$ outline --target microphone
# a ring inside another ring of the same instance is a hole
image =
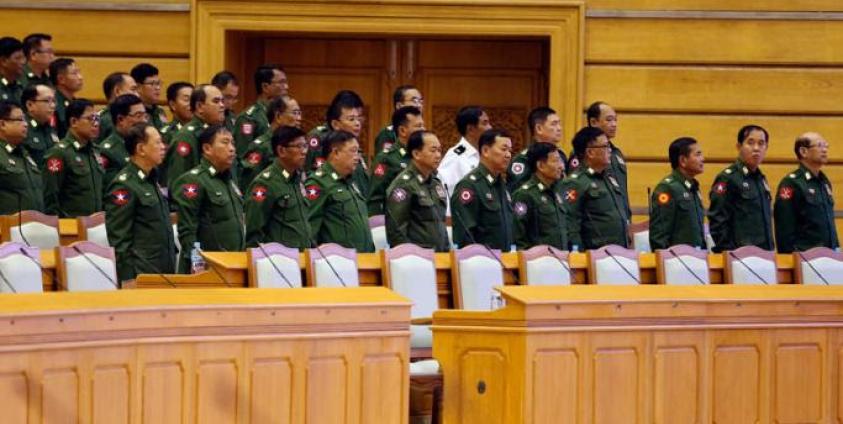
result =
[[[178,288],[176,284],[169,279],[166,275],[161,272],[156,265],[142,256],[132,247],[130,249],[134,256],[139,259],[154,270],[156,275],[160,277],[173,288]]]
[[[54,287],[57,286],[56,278],[55,275],[52,275],[47,272],[40,263],[39,261],[34,258],[22,247],[20,247],[19,250],[22,254],[39,267],[40,271],[41,271],[42,275],[47,276],[51,281]]]
[[[108,282],[116,288],[118,289],[122,288],[114,281],[114,279],[110,276],[99,266],[83,252],[76,246],[70,246],[73,250],[82,256],[91,265],[104,277],[105,277]]]
[[[313,235],[308,230],[308,238],[310,242],[315,248],[322,258],[326,263],[329,267],[332,272],[343,287],[349,287],[344,280],[336,270],[327,257],[322,251],[320,247],[317,243]],[[305,218],[301,207],[298,207],[298,211],[303,223],[308,223],[309,228],[309,221]],[[296,205],[300,206],[300,204],[297,197]]]
[[[672,247],[667,249],[668,252],[681,263],[684,268],[702,285],[706,284],[703,279],[694,272],[677,253],[675,253]]]
[[[268,254],[263,246],[263,243],[258,243],[258,247],[272,266],[274,270],[284,281],[289,288],[295,288],[285,275],[278,267],[272,259],[270,255]]]
[[[651,188],[649,187],[647,187],[647,199],[648,213],[651,209],[652,205],[651,192]]]
[[[796,252],[803,261],[803,262],[807,264],[811,269],[821,280],[825,285],[830,285],[830,284],[827,280],[813,265],[803,254],[803,253],[798,251]]]
[[[11,289],[12,293],[17,293],[17,291],[15,288],[10,282],[2,271],[0,269],[0,279]]]
[[[31,247],[31,245],[26,239],[24,233],[22,229],[22,207],[21,194],[18,192],[16,192],[18,207],[18,231],[21,238],[26,245]]]
[[[728,255],[735,259],[748,270],[757,278],[763,283],[767,285],[771,284],[768,282],[757,273],[751,268],[740,258],[735,255],[732,251],[727,251]]]
[[[564,262],[561,258],[557,256],[553,249],[548,244],[547,249],[550,256],[557,260],[569,274],[569,283],[573,283],[575,279],[575,275],[574,272],[567,263]]]
[[[609,249],[610,248],[606,248],[605,251],[610,258],[612,258],[615,263],[630,277],[639,284],[641,284],[641,280],[637,277],[630,271],[613,255]]]
[[[211,265],[207,267],[210,268],[224,283],[227,287],[232,288],[233,288],[233,286],[222,274],[217,268]],[[204,254],[204,250],[199,247],[198,248],[200,254]],[[223,249],[223,251],[227,251]]]

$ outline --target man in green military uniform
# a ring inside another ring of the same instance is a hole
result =
[[[24,89],[21,101],[26,110],[26,117],[28,125],[27,137],[24,144],[30,155],[39,166],[43,166],[43,157],[45,152],[59,140],[51,123],[55,111],[56,103],[53,89],[47,85],[37,83],[28,86]]]
[[[421,110],[414,106],[405,106],[394,111],[392,117],[392,125],[398,135],[398,140],[387,149],[377,154],[373,163],[368,196],[368,209],[370,216],[383,214],[387,188],[398,174],[405,169],[410,158],[407,154],[406,147],[410,134],[425,129]]]
[[[8,100],[20,103],[24,79],[24,69],[26,58],[23,52],[23,45],[18,39],[10,37],[2,37],[0,40],[0,100]]]
[[[271,100],[287,95],[289,87],[286,74],[278,65],[264,65],[257,68],[254,75],[254,81],[258,97],[255,103],[239,114],[235,122],[235,139],[238,156],[246,150],[249,143],[255,138],[269,130],[269,122],[267,118],[266,107]]]
[[[26,120],[22,109],[16,104],[6,101],[0,101],[0,215],[14,214],[21,210],[35,210],[40,212],[44,211],[42,175],[36,163],[29,155],[23,145],[27,132]]]
[[[411,85],[403,85],[396,88],[393,94],[393,101],[394,111],[406,106],[413,106],[422,111],[424,100],[419,90],[415,87]],[[392,123],[380,130],[375,139],[375,152],[379,152],[388,150],[390,146],[398,141],[398,136]]]
[[[171,136],[180,130],[194,117],[190,107],[190,100],[193,89],[193,85],[187,82],[179,81],[169,85],[166,93],[168,105],[173,117],[172,121],[160,131],[162,137],[166,146],[170,146]]]
[[[585,127],[576,134],[573,140],[575,156],[583,158],[583,163],[563,180],[561,188],[569,213],[568,237],[572,247],[576,246],[580,249],[594,249],[611,244],[629,247],[629,239],[627,233],[630,218],[624,203],[622,187],[610,169],[611,159],[611,146],[605,133],[597,127]]]
[[[230,173],[231,166],[236,157],[233,138],[226,128],[219,122],[208,127],[200,133],[198,140],[203,157],[199,165],[177,178],[172,184],[171,196],[177,206],[179,239],[182,250],[179,262],[179,273],[187,273],[191,270],[190,253],[197,241],[202,249],[212,251],[242,251],[245,247],[245,225],[243,215],[242,195]]]
[[[458,246],[466,246],[474,243],[483,244],[493,249],[509,250],[514,244],[513,217],[511,195],[506,186],[505,176],[511,157],[511,138],[501,130],[489,129],[481,135],[478,142],[478,149],[480,156],[479,165],[458,182],[450,199],[454,243]]]
[[[527,152],[526,166],[530,168],[531,177],[513,193],[514,231],[516,245],[519,250],[525,250],[538,245],[548,245],[563,250],[569,250],[567,227],[567,211],[559,189],[565,166],[561,153],[555,144],[540,142],[531,144]]]
[[[69,58],[59,58],[50,63],[49,73],[52,85],[55,89],[56,100],[55,123],[56,132],[59,138],[63,138],[66,134],[67,128],[67,121],[65,115],[65,109],[74,98],[76,94],[83,88],[83,78],[80,69],[73,59]]]
[[[715,177],[710,193],[710,205],[708,213],[710,232],[715,244],[712,250],[717,253],[749,245],[753,245],[766,250],[774,250],[771,222],[771,196],[769,184],[760,168],[767,151],[769,140],[767,131],[758,125],[747,125],[740,129],[737,138],[738,159]]]
[[[128,163],[129,153],[125,147],[124,137],[128,130],[137,123],[146,122],[148,118],[144,107],[141,101],[137,96],[130,94],[118,96],[109,106],[110,114],[115,120],[115,130],[99,145],[102,158],[102,163],[105,170],[104,181],[106,185],[111,182],[115,175]]]
[[[289,247],[303,249],[312,247],[312,237],[307,219],[309,202],[305,197],[305,189],[303,183],[303,167],[307,146],[304,132],[294,126],[282,126],[273,132],[270,142],[276,159],[257,176],[248,188],[245,203],[246,225],[246,245],[253,248],[260,243],[277,242]]]
[[[143,122],[135,125],[128,130],[125,140],[126,147],[130,153],[130,161],[107,187],[105,200],[106,226],[109,242],[116,252],[118,278],[122,281],[133,279],[140,273],[157,273],[170,274],[176,271],[176,250],[167,201],[157,180],[157,166],[162,163],[166,149],[157,130],[150,124]]]
[[[106,77],[103,82],[103,92],[107,101],[107,106],[99,111],[100,125],[100,133],[95,143],[100,144],[102,141],[111,135],[114,130],[114,125],[113,118],[110,112],[110,106],[116,98],[126,94],[130,94],[138,96],[138,87],[136,82],[132,76],[124,72],[113,72]]]
[[[548,107],[539,107],[532,110],[528,116],[528,124],[530,128],[532,140],[531,144],[539,142],[550,143],[557,147],[562,137],[562,131],[561,120],[557,113],[552,109]],[[525,182],[531,178],[532,171],[527,164],[527,155],[529,146],[526,147],[513,158],[509,168],[507,180],[509,189],[513,191],[517,189]],[[560,155],[563,161],[563,175],[565,171],[564,167],[568,160],[560,149]]]
[[[360,252],[374,252],[375,248],[369,227],[365,196],[352,178],[352,174],[360,159],[358,141],[352,133],[341,131],[331,131],[322,141],[324,150],[322,156],[328,158],[326,162],[308,178],[305,184],[306,197],[310,200],[310,213],[309,218],[310,228],[317,244],[336,243],[348,248],[353,248]]]
[[[798,137],[795,142],[794,150],[801,166],[783,178],[778,187],[774,209],[776,241],[779,253],[801,252],[816,247],[826,247],[834,250],[840,246],[836,229],[834,215],[834,203],[831,184],[825,173],[821,169],[828,161],[828,143],[819,133],[809,132]]]
[[[267,109],[267,116],[271,129],[250,142],[246,150],[240,158],[241,164],[239,168],[240,174],[239,181],[241,189],[245,190],[250,184],[257,174],[272,163],[276,155],[273,153],[272,138],[275,131],[283,126],[300,127],[300,113],[298,118],[291,113],[294,108],[298,108],[297,102],[288,96],[282,96],[269,102]]]
[[[441,144],[436,135],[428,131],[420,130],[412,133],[408,139],[406,147],[407,155],[411,160],[410,164],[393,180],[386,192],[385,219],[388,244],[392,246],[408,243],[413,243],[425,248],[432,248],[439,252],[449,251],[450,243],[445,222],[447,195],[443,185],[436,175],[436,170],[442,158]]]
[[[651,249],[667,249],[675,245],[684,244],[703,249],[707,248],[704,231],[704,209],[698,183],[695,177],[703,172],[704,160],[702,151],[695,138],[683,137],[673,141],[669,147],[668,152],[673,172],[662,180],[655,188],[650,203],[650,212],[649,237]]]
[[[50,63],[55,59],[54,50],[52,44],[52,38],[49,34],[37,33],[33,33],[25,37],[23,41],[23,51],[27,62],[24,68],[23,79],[22,77],[24,87],[33,84],[42,84],[50,86],[51,83],[48,71]]]
[[[231,71],[223,70],[214,75],[211,80],[211,84],[217,87],[222,92],[225,104],[225,118],[224,123],[227,129],[234,134],[236,129],[235,125],[237,117],[233,107],[239,102],[240,85],[237,78]]]
[[[164,109],[159,106],[161,91],[163,83],[160,77],[158,68],[148,63],[140,63],[130,70],[131,77],[135,80],[138,85],[138,93],[143,103],[149,118],[149,122],[153,124],[159,131],[164,128],[169,124],[169,120]]]
[[[46,152],[43,176],[44,184],[45,207],[48,214],[57,215],[61,218],[72,218],[89,215],[103,210],[103,180],[105,171],[102,165],[103,160],[93,143],[99,128],[98,118],[90,101],[83,99],[74,99],[67,110],[70,127],[66,137]]]
[[[199,164],[200,160],[200,148],[198,144],[198,137],[203,130],[212,125],[224,124],[224,106],[222,94],[215,86],[207,84],[203,84],[196,87],[191,94],[191,110],[194,116],[190,122],[172,136],[165,163],[164,182],[170,183],[186,172]],[[168,185],[172,190],[172,184]]]

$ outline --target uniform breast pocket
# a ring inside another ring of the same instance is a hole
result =
[[[437,215],[435,210],[438,206],[439,202],[438,198],[435,200],[427,196],[423,197],[418,197],[418,207],[415,212],[419,219],[426,221],[436,220]]]
[[[157,205],[158,201],[157,197],[154,192],[149,191],[139,193],[138,197],[138,201],[142,207],[149,208],[153,208]]]
[[[808,204],[815,205],[819,205],[821,202],[820,196],[817,195],[816,192],[812,194],[809,192],[805,194],[805,200]]]
[[[588,190],[586,194],[588,198],[592,199],[593,200],[600,199],[606,196],[607,196],[608,192],[604,190],[594,188],[596,189],[592,189]]]
[[[692,200],[679,200],[681,201],[677,202],[677,207],[683,211],[689,211],[693,209]]]
[[[758,193],[756,189],[755,191],[751,186],[743,186],[740,195],[742,199],[754,199],[758,197]]]
[[[230,199],[221,191],[208,191],[208,199],[211,205],[211,215],[214,221],[223,221],[229,218],[229,209]]]
[[[87,166],[87,164],[83,161],[74,161],[72,166],[69,167],[71,171],[72,171],[74,175],[85,176],[91,174],[91,168]]]
[[[357,213],[356,207],[353,194],[349,191],[344,189],[335,191],[332,195],[332,207],[336,209],[336,211],[342,214],[353,214]]]

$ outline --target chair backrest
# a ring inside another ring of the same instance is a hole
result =
[[[639,253],[631,249],[627,249],[617,245],[608,245],[597,249],[588,251],[589,269],[588,267],[589,283],[594,284],[617,285],[632,285],[639,284],[640,280]]]
[[[753,284],[757,285],[770,284],[777,284],[777,267],[775,257],[775,252],[761,249],[755,246],[745,246],[735,250],[724,252],[725,276],[725,282],[729,284]]]
[[[795,276],[797,284],[839,285],[843,285],[843,253],[839,252],[823,247],[818,247],[802,252],[794,252]]]
[[[501,251],[496,249],[492,250],[478,244],[472,244],[463,248],[451,251],[452,259],[452,282],[454,298],[454,304],[457,309],[476,310],[490,310],[492,306],[493,287],[503,285],[503,270],[499,261]]]
[[[529,285],[567,285],[571,284],[571,276],[569,260],[569,252],[563,251],[547,245],[538,245],[526,250],[519,251],[519,276],[522,284]]]
[[[649,237],[649,220],[637,223],[629,224],[628,231],[633,241],[633,246],[635,251],[645,253],[651,252]]]
[[[376,250],[383,250],[389,247],[386,233],[385,220],[385,215],[377,215],[369,217],[369,226],[372,236],[374,245]]]
[[[59,276],[59,285],[62,290],[73,291],[105,291],[117,289],[117,278],[114,248],[104,247],[89,241],[80,241],[67,246],[61,246],[57,248],[58,254],[57,269]]]
[[[715,244],[714,240],[710,232],[709,224],[705,222],[704,227],[704,235],[707,249],[711,252],[715,245]]]
[[[397,246],[391,249],[382,251],[383,263],[383,277],[384,285],[389,288],[412,301],[411,318],[427,318],[432,317],[433,312],[439,308],[436,271],[434,250],[408,243]],[[428,325],[411,325],[411,334],[410,343],[412,348],[428,348],[432,346],[432,334]]]
[[[176,258],[175,269],[178,269],[180,259],[181,255],[181,247],[179,239],[178,228],[178,215],[174,212],[170,212],[170,222],[172,227],[174,238],[174,242],[176,250]]]
[[[108,239],[105,221],[105,212],[98,212],[91,215],[77,217],[78,239],[80,241],[91,241],[108,248],[110,245]]]
[[[356,249],[346,248],[334,243],[327,243],[319,246],[319,249],[307,249],[307,260],[306,267],[308,284],[317,287],[345,287],[355,287],[359,286],[359,280]],[[338,274],[341,280],[337,278]]]
[[[15,242],[5,242],[0,247],[0,293],[31,293],[43,291],[43,286],[41,274],[40,257],[39,249],[35,247],[29,247],[24,244]]]
[[[708,251],[698,249],[688,245],[676,245],[666,249],[660,249],[656,251],[656,263],[657,281],[659,284],[682,285],[696,285],[709,284],[710,280],[708,258]]]
[[[299,263],[300,255],[298,249],[290,248],[278,243],[265,243],[256,248],[248,248],[247,253],[248,278],[250,287],[265,288],[290,288],[290,284],[295,288],[302,287],[301,269]]]
[[[37,211],[26,210],[15,214],[4,216],[2,222],[2,233],[3,241],[12,241],[26,244],[43,249],[51,249],[60,245],[59,227],[59,220],[57,216],[46,215]]]

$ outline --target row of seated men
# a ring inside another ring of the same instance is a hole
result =
[[[6,71],[18,64],[20,78],[48,74],[50,83],[36,82],[21,90],[22,111],[9,104],[0,114],[0,134],[9,157],[0,164],[10,168],[5,213],[30,208],[69,217],[118,206],[170,199],[179,212],[181,245],[192,246],[194,241],[211,250],[237,250],[260,241],[277,241],[299,248],[319,242],[335,242],[367,252],[373,249],[366,216],[385,213],[392,245],[408,241],[442,250],[452,247],[443,222],[451,206],[454,244],[481,243],[501,250],[544,242],[565,249],[589,249],[609,244],[626,245],[630,214],[625,161],[616,143],[617,113],[606,103],[597,102],[588,109],[589,126],[576,133],[570,162],[557,147],[561,140],[561,120],[551,108],[537,108],[528,119],[534,142],[512,159],[510,136],[492,127],[482,107],[462,107],[455,120],[463,138],[442,157],[440,141],[424,127],[422,94],[415,87],[401,87],[395,92],[392,124],[379,133],[377,144],[382,148],[369,168],[359,154],[363,101],[353,92],[341,91],[326,112],[326,124],[301,137],[301,110],[289,94],[284,69],[271,65],[259,67],[254,74],[259,100],[236,117],[227,106],[237,97],[236,78],[224,71],[215,78],[216,85],[171,85],[167,91],[175,120],[168,124],[157,100],[162,83],[154,66],[141,63],[129,73],[114,73],[102,84],[111,103],[104,113],[95,114],[91,103],[72,97],[82,86],[81,72],[71,58],[54,59],[39,73],[34,67],[37,54],[52,50],[43,34],[26,44],[7,37],[0,40],[0,63],[6,89],[14,98],[15,74]],[[771,190],[760,169],[770,136],[761,127],[749,125],[738,131],[738,160],[718,175],[710,193],[709,219],[716,252],[749,244],[773,250]],[[778,251],[804,250],[816,246],[837,247],[830,183],[820,169],[827,160],[828,143],[818,134],[807,133],[796,140],[794,151],[801,166],[781,182],[776,198]],[[674,141],[668,149],[674,172],[657,186],[650,206],[652,248],[682,243],[704,247],[703,210],[696,179],[703,166],[701,144],[688,137]],[[134,234],[126,218],[110,217],[114,233]],[[58,134],[29,140],[26,122]],[[38,157],[37,144],[55,144]],[[135,177],[152,185],[132,187]],[[115,244],[122,257],[132,251]],[[163,216],[169,205],[163,205],[154,215]],[[44,169],[43,195],[38,174]],[[183,112],[186,99],[191,116]],[[54,143],[64,130],[65,140]],[[245,219],[240,198],[246,201]],[[19,57],[30,58],[25,66]]]

